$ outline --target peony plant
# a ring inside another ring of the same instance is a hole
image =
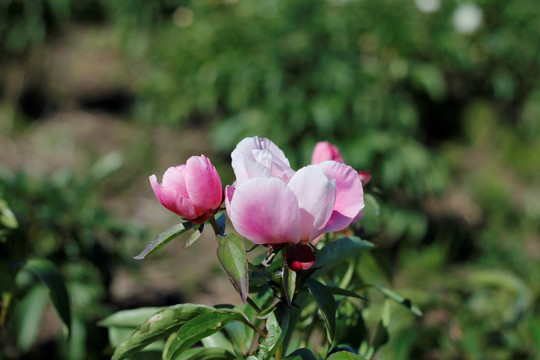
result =
[[[166,308],[146,308],[120,311],[100,322],[108,328],[112,345],[116,347],[112,359],[150,356],[150,352],[159,351],[161,359],[330,359],[370,359],[388,339],[389,303],[385,300],[381,318],[372,337],[367,327],[368,289],[375,289],[419,315],[419,310],[398,294],[379,284],[365,283],[359,275],[358,266],[361,255],[375,246],[357,236],[338,237],[348,228],[347,234],[359,233],[353,225],[361,220],[365,206],[364,195],[365,176],[345,164],[337,147],[324,141],[316,145],[310,165],[294,170],[282,150],[270,140],[256,136],[242,140],[230,155],[236,180],[223,189],[218,173],[208,158],[203,155],[190,157],[184,165],[168,168],[160,184],[154,174],[149,179],[157,199],[169,210],[182,217],[184,221],[162,232],[135,258],[141,260],[181,235],[187,237],[186,247],[192,245],[199,237],[206,223],[210,223],[216,238],[218,260],[241,299],[242,304],[213,306],[194,304],[180,304]],[[246,257],[245,240],[265,250],[251,262]],[[234,232],[225,233],[225,212],[234,228]]]

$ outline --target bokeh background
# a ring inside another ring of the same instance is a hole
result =
[[[169,305],[184,301],[206,303],[239,302],[215,259],[215,244],[204,238],[187,250],[173,242],[164,253],[139,263],[132,259],[156,233],[178,221],[155,200],[147,178],[202,152],[211,158],[226,184],[233,180],[229,154],[241,138],[256,135],[269,137],[283,149],[295,168],[308,164],[316,141],[327,140],[338,145],[347,163],[374,176],[368,188],[379,204],[369,200],[364,237],[376,243],[378,250],[362,259],[362,273],[366,280],[382,282],[410,297],[425,313],[419,318],[394,308],[389,344],[377,355],[381,359],[538,359],[540,351],[540,8],[536,0],[374,0],[197,0],[0,0],[0,188],[1,210],[9,207],[19,221],[16,230],[4,217],[0,226],[0,258],[2,264],[39,255],[55,262],[66,279],[73,308],[73,331],[69,342],[63,339],[60,323],[47,300],[46,290],[29,286],[34,279],[17,279],[22,293],[0,337],[0,359],[39,359],[44,355],[62,359],[106,359],[111,354],[106,331],[95,323],[115,310],[148,305]],[[4,292],[8,268],[3,265],[0,284]]]

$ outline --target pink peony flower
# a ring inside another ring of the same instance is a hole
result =
[[[340,153],[339,149],[335,146],[326,141],[322,141],[317,143],[312,154],[312,159],[311,163],[314,164],[322,162],[327,160],[331,160],[339,162],[344,163],[344,161]]]
[[[219,207],[222,201],[223,193],[221,181],[219,175],[209,159],[202,155],[200,156],[193,156],[188,159],[186,164],[168,168],[163,176],[163,182],[159,184],[155,175],[149,177],[152,188],[157,198],[166,208],[180,216],[194,223],[199,224],[205,222]]]
[[[287,159],[279,148],[269,140],[254,137],[242,140],[232,154],[232,165],[238,180],[233,186],[227,186],[225,192],[225,201],[228,215],[236,231],[256,244],[287,244],[307,243],[325,232],[333,231],[348,226],[364,207],[362,186],[356,171],[347,165],[332,161],[306,166],[295,173],[290,167]]]

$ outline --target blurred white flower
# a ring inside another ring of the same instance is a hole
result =
[[[441,0],[414,0],[415,5],[419,11],[426,13],[431,13],[436,11],[440,9],[441,4]]]
[[[455,10],[452,17],[452,21],[455,28],[459,33],[469,34],[475,31],[482,23],[483,17],[483,13],[480,7],[475,4],[471,3],[466,3],[458,6]]]

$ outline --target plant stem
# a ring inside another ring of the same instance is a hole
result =
[[[262,311],[253,300],[249,297],[247,297],[247,302],[256,312],[260,314]]]
[[[223,235],[220,230],[214,215],[212,215],[209,219],[210,222],[216,235]]]

